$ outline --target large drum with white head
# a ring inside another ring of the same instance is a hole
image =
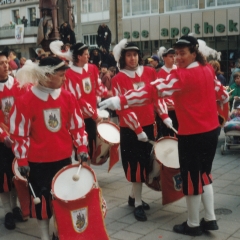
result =
[[[97,232],[99,232],[105,236],[107,234],[104,225],[104,218],[106,215],[106,203],[102,196],[101,190],[98,186],[94,171],[88,166],[81,166],[80,172],[78,170],[79,164],[69,165],[60,170],[54,177],[52,183],[53,208],[60,239],[97,239]],[[79,180],[74,182],[73,177],[77,172],[79,175]],[[96,232],[91,229],[96,227]]]
[[[98,122],[97,129],[96,148],[92,158],[91,163],[94,165],[100,165],[104,164],[107,160],[110,154],[110,150],[113,146],[117,149],[119,145],[120,141],[120,134],[119,127],[115,124],[112,122],[105,120],[99,123]]]
[[[18,198],[22,212],[23,219],[27,219],[30,213],[30,195],[29,191],[28,184],[27,180],[22,176],[21,175],[18,169],[18,165],[16,157],[13,161],[12,165],[13,175],[14,173],[13,182],[17,192]]]

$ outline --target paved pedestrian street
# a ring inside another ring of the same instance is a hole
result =
[[[111,240],[155,240],[164,239],[162,240],[198,239],[235,240],[240,239],[240,148],[233,150],[228,150],[222,156],[220,147],[224,141],[224,134],[222,130],[219,140],[218,146],[213,165],[213,177],[214,181],[213,185],[215,194],[215,209],[219,230],[205,233],[199,237],[193,237],[177,234],[172,231],[173,226],[186,221],[187,217],[186,206],[184,198],[167,205],[162,206],[162,197],[161,192],[153,191],[144,184],[143,189],[143,200],[149,204],[151,208],[147,213],[148,222],[138,222],[134,217],[133,212],[133,208],[128,206],[127,201],[131,189],[131,185],[125,178],[123,170],[120,161],[108,174],[108,162],[101,166],[93,166],[94,169],[108,207],[107,214],[105,220],[107,230]],[[11,231],[5,229],[4,224],[4,211],[0,202],[0,240],[31,240],[40,239],[36,221],[35,219],[30,219],[24,223],[17,223],[16,229]],[[200,217],[203,218],[203,207],[201,207],[201,212]],[[52,222],[50,232],[52,234]],[[95,240],[101,240],[99,237]]]

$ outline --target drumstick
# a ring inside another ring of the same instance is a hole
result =
[[[28,177],[26,177],[30,188],[32,193],[34,197],[34,200],[33,201],[36,206],[38,204],[41,203],[41,201],[39,197],[36,197],[35,193],[30,182]]]
[[[78,181],[79,179],[79,173],[82,165],[80,163],[76,174],[74,174],[72,178],[74,181]]]
[[[178,131],[173,127],[171,127],[172,130],[177,134],[178,134]]]
[[[155,145],[155,142],[151,140],[148,140],[149,143],[153,145]]]

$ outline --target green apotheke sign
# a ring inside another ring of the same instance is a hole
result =
[[[180,33],[184,35],[190,33],[191,31],[189,27],[182,27],[181,29],[172,27],[174,28],[167,29],[169,28],[164,28],[160,29],[160,35],[163,37],[169,37],[173,38],[179,35]],[[141,32],[137,31],[130,32],[126,31],[124,33],[124,38],[125,38],[129,39],[131,36],[136,39],[140,37],[140,34],[142,38],[148,38],[149,36],[149,31],[147,30],[142,30]],[[208,22],[204,22],[203,25],[203,30],[204,34],[213,33],[214,29],[213,25],[209,24]],[[229,20],[228,23],[228,31],[231,32],[238,32],[238,28],[237,27],[238,23],[234,22],[233,20]],[[217,24],[215,30],[219,33],[224,33],[226,30],[226,26],[223,24]],[[201,33],[200,26],[197,22],[194,26],[194,30],[195,34],[199,34]]]

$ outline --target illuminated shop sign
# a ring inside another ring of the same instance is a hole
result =
[[[191,32],[191,29],[188,27],[182,27],[181,29],[172,27],[174,28],[167,29],[169,28],[164,28],[160,29],[160,35],[163,37],[169,37],[173,38],[177,36],[181,33],[181,34],[185,35]],[[136,39],[140,37],[140,36],[143,38],[148,38],[149,36],[149,31],[145,30],[144,30],[140,32],[138,31],[133,31],[132,33],[127,31],[124,32],[124,38],[130,39],[129,38],[131,37]],[[209,22],[204,22],[203,25],[203,33],[206,34],[210,33],[209,34],[214,32],[214,26],[208,23]],[[229,20],[228,25],[228,31],[231,32],[238,32],[238,28],[237,27],[238,23],[233,21],[234,20]],[[226,26],[223,24],[217,24],[215,30],[219,33],[224,33],[226,30]],[[194,26],[194,30],[195,34],[201,34],[200,30],[200,26],[197,22]]]

